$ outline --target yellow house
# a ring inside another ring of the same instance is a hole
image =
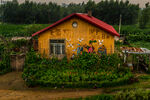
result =
[[[39,31],[33,34],[32,37],[38,35],[38,50],[39,52],[47,57],[56,57],[61,58],[65,56],[67,56],[68,59],[74,56],[74,55],[78,55],[82,53],[84,51],[90,53],[103,53],[110,54],[114,53],[114,37],[117,36],[119,37],[119,35],[116,31],[112,26],[107,24],[100,20],[90,15],[81,13],[74,13],[60,20],[46,28]]]

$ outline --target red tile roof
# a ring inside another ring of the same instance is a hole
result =
[[[64,18],[49,26],[33,34],[32,33],[32,37],[39,34],[52,28],[65,21],[75,16],[79,17],[79,18],[84,20],[100,28],[101,29],[102,29],[108,32],[113,35],[118,36],[120,36],[119,33],[117,33],[115,29],[110,25],[92,16],[91,17],[86,14],[80,13],[74,13]]]

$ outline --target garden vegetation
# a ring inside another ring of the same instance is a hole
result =
[[[127,90],[124,90],[119,92],[114,95],[107,94],[103,94],[95,96],[92,96],[84,98],[69,99],[65,99],[68,100],[150,100],[150,91],[149,90],[139,89],[131,89]]]
[[[87,53],[84,52],[82,55],[76,56],[73,60],[67,61],[67,58],[62,59],[64,60],[50,59],[52,60],[43,58],[38,54],[37,54],[32,50],[27,54],[26,59],[26,61],[24,70],[22,76],[28,86],[32,87],[33,86],[55,87],[62,88],[62,87],[69,88],[93,88],[108,87],[122,85],[127,84],[129,83],[131,78],[133,78],[133,75],[129,69],[122,66],[122,61],[116,54],[105,56],[107,55],[99,55]]]
[[[0,75],[7,73],[11,71],[10,62],[10,53],[8,51],[8,47],[5,46],[7,45],[3,44],[5,43],[1,41],[0,44]]]
[[[149,90],[141,89],[128,89],[130,90],[125,90],[118,93],[117,94],[115,98],[115,100],[149,100],[150,98],[150,91]]]

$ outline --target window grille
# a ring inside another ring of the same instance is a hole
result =
[[[56,55],[65,54],[65,40],[50,40],[50,54]]]

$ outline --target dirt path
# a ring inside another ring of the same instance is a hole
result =
[[[32,88],[28,88],[25,84],[21,77],[21,72],[12,72],[5,75],[1,75],[0,78],[0,100],[54,100],[52,99],[56,100],[66,98],[74,98],[90,96],[100,94],[102,93],[102,89],[79,89],[70,89],[64,90],[60,89],[54,90],[55,89],[50,90],[46,89]]]
[[[95,95],[99,94],[101,91],[98,90],[94,91],[69,91],[68,92],[64,91],[59,92],[55,91],[51,92],[53,91],[30,91],[32,90],[28,91],[23,91],[7,90],[0,90],[0,100],[52,100],[67,98],[74,98],[83,97]]]

